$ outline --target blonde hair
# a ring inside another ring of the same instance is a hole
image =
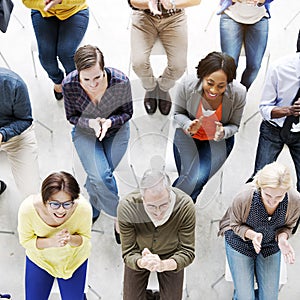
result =
[[[282,164],[277,162],[273,162],[265,166],[260,170],[257,173],[254,177],[254,182],[257,188],[257,189],[272,188],[279,188],[287,190],[291,189],[292,183],[290,171],[286,166]]]

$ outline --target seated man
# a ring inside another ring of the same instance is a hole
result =
[[[171,99],[168,91],[174,86],[176,81],[182,76],[187,66],[187,43],[188,39],[187,30],[187,19],[185,13],[184,8],[199,4],[202,0],[162,0],[158,1],[152,0],[128,0],[129,4],[133,9],[131,35],[131,57],[133,69],[142,82],[143,87],[146,91],[144,102],[145,109],[148,114],[154,114],[157,108],[157,100],[160,112],[164,115],[168,115],[171,108]],[[168,63],[163,73],[159,78],[155,78],[150,63],[150,57],[151,51],[158,37],[161,40],[166,52]]]
[[[182,299],[182,295],[184,268],[193,262],[195,255],[195,210],[194,205],[190,197],[179,189],[171,187],[169,176],[161,171],[149,170],[144,173],[140,183],[140,190],[135,191],[128,195],[124,200],[120,201],[118,208],[118,220],[120,228],[120,232],[122,248],[122,255],[125,263],[124,276],[123,300],[131,300],[146,299],[146,289],[149,276],[151,271],[156,271],[160,282],[160,293],[161,299],[167,299],[178,300]]]
[[[23,198],[29,195],[39,192],[40,179],[38,163],[38,158],[37,143],[32,123],[33,121],[29,96],[26,84],[19,75],[10,70],[4,68],[0,68],[0,128],[0,149],[6,152],[16,184]],[[0,186],[0,192],[4,191],[6,187],[5,183],[1,181]]]

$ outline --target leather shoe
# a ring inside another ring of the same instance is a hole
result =
[[[114,227],[114,231],[115,239],[117,244],[121,244],[120,234],[117,232],[115,226]]]
[[[57,101],[58,99],[58,101],[62,99],[63,98],[63,94],[60,92],[58,92],[54,90],[54,94]]]
[[[168,91],[166,92],[162,91],[159,87],[158,90],[158,106],[161,113],[161,114],[166,115],[168,115],[171,109],[172,104],[170,95]]]
[[[157,90],[156,88],[152,91],[146,91],[144,99],[144,106],[147,113],[147,114],[151,115],[154,114],[157,108]]]
[[[6,183],[0,180],[0,195],[6,190],[7,186],[8,185],[4,184]]]

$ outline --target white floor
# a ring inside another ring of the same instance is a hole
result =
[[[260,115],[256,115],[248,124],[242,125],[237,135],[234,150],[220,173],[211,179],[200,196],[196,205],[197,215],[197,227],[196,258],[193,264],[187,268],[186,277],[188,295],[190,300],[231,300],[233,285],[223,279],[212,289],[211,285],[225,272],[225,259],[223,239],[217,236],[218,223],[214,222],[221,217],[231,201],[233,196],[252,172],[257,142]],[[36,121],[36,131],[38,140],[41,177],[45,178],[52,171],[63,170],[74,172],[82,187],[82,191],[86,195],[83,185],[84,175],[72,146],[70,135],[71,127],[65,119],[63,103],[55,101],[52,90],[52,85],[39,63],[37,53],[33,52],[37,74],[37,79],[34,74],[34,66],[31,54],[31,47],[34,36],[30,19],[30,11],[24,7],[20,1],[15,1],[14,14],[11,19],[8,30],[5,34],[1,34],[0,50],[11,69],[20,74],[27,84],[30,92],[34,117]],[[132,127],[131,141],[128,151],[116,173],[121,197],[132,190],[136,184],[128,163],[132,164],[138,178],[149,165],[160,161],[160,157],[167,157],[168,165],[167,169],[173,179],[176,174],[169,164],[173,159],[170,150],[171,140],[168,134],[170,116],[164,118],[158,113],[152,116],[145,115],[143,104],[143,90],[138,79],[131,69],[130,74],[132,85],[134,104],[134,121],[138,128]],[[10,293],[15,300],[24,299],[23,277],[24,267],[24,250],[18,243],[16,231],[16,217],[19,204],[22,200],[18,194],[5,155],[0,152],[0,178],[8,184],[8,189],[0,198],[0,230],[8,232],[0,234],[0,294]],[[130,49],[129,42],[130,11],[125,0],[89,0],[92,13],[89,27],[84,42],[94,44],[100,47],[104,53],[106,65],[116,67],[128,74]],[[92,239],[93,249],[90,259],[88,283],[91,287],[88,292],[88,300],[98,299],[94,291],[104,300],[121,299],[123,265],[120,247],[115,243],[113,235],[113,221],[103,214],[95,224]],[[203,0],[200,5],[186,10],[189,18],[189,72],[194,72],[198,61],[211,51],[219,50],[218,17],[213,15],[211,22],[207,25],[219,0]],[[284,29],[300,9],[299,0],[277,1],[272,2],[269,40],[270,62],[281,56],[295,52],[297,35],[300,27],[300,19],[299,15]],[[297,300],[300,296],[300,287],[298,281],[300,269],[300,242],[298,233],[292,240],[298,260],[295,264],[287,267],[288,281],[280,293],[280,299]],[[249,91],[243,122],[257,110],[267,59],[265,59],[257,79]],[[165,57],[154,57],[153,62],[158,75],[165,62]],[[279,159],[292,166],[291,160],[286,148]],[[242,57],[238,71],[239,75],[244,62]],[[0,56],[0,66],[6,67],[5,62]],[[39,122],[50,128],[52,133]],[[60,299],[52,295],[52,299]]]

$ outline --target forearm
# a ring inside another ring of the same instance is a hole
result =
[[[54,247],[54,239],[52,238],[45,238],[37,237],[36,242],[36,246],[38,249],[42,249]]]
[[[249,229],[245,232],[245,238],[251,240],[253,240],[257,233],[258,232],[253,231],[255,230]]]
[[[292,115],[291,107],[274,107],[271,112],[271,119],[275,119],[288,116]]]
[[[28,119],[30,120],[21,120],[13,122],[6,126],[1,127],[0,130],[2,137],[2,142],[6,142],[10,139],[18,135],[19,135],[31,126],[32,122],[32,119]]]
[[[287,233],[283,232],[279,234],[278,233],[277,239],[278,243],[282,240],[287,240],[289,236],[288,235]]]

